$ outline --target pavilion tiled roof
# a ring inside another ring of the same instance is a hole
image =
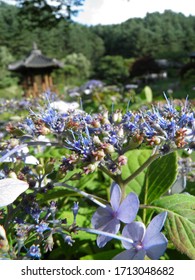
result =
[[[58,68],[63,67],[63,63],[54,58],[49,58],[43,55],[41,51],[34,45],[33,49],[27,57],[21,60],[15,62],[8,65],[8,70],[12,71],[16,71],[18,72],[27,69],[41,69],[54,68]]]
[[[195,58],[195,51],[194,51],[189,54],[189,55],[191,58]]]

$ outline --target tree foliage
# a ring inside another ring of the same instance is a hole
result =
[[[13,77],[12,79],[10,71],[8,71],[7,66],[12,60],[13,62],[13,57],[10,53],[7,47],[3,46],[0,46],[0,88],[9,87],[13,82]]]
[[[75,70],[74,72],[78,74],[76,75],[81,75],[82,77],[87,78],[90,76],[91,64],[89,60],[81,53],[75,53],[68,55],[64,60],[64,65],[65,63],[64,69],[65,67],[64,71],[65,71],[67,66],[71,66],[75,68]]]
[[[104,26],[100,25],[95,26],[92,28],[95,33],[102,38],[105,44],[106,54],[113,55],[121,55],[127,57],[131,56],[138,57],[145,55],[151,55],[158,58],[164,57],[171,58],[175,57],[180,58],[194,48],[195,42],[195,17],[193,16],[186,17],[181,13],[176,13],[168,10],[161,14],[157,12],[149,14],[147,14],[145,18],[132,18],[121,24]]]
[[[114,80],[115,82],[116,83],[124,82],[127,78],[129,75],[128,67],[125,63],[125,59],[121,56],[104,56],[100,61],[97,69],[97,73],[99,78],[105,80],[107,83],[112,84]]]
[[[53,25],[57,25],[58,21],[62,19],[70,20],[73,14],[74,16],[78,11],[77,7],[83,5],[84,0],[59,0],[55,1],[39,0],[16,0],[17,3],[19,8],[19,17],[22,22],[24,21],[28,22],[29,26],[31,29],[38,26],[39,27],[45,27],[49,28],[53,26]]]
[[[194,51],[195,39],[195,17],[191,16],[187,17],[180,13],[175,13],[170,11],[166,11],[162,14],[158,13],[147,14],[145,18],[132,18],[121,24],[103,26],[99,25],[91,27],[68,21],[62,17],[66,13],[63,9],[69,5],[73,12],[75,6],[77,11],[79,7],[84,1],[63,1],[61,0],[49,3],[45,0],[18,0],[20,5],[17,6],[9,5],[0,0],[0,38],[1,46],[5,46],[13,57],[13,60],[23,59],[31,49],[34,41],[44,55],[62,60],[68,55],[75,53],[84,55],[86,59],[90,61],[94,75],[109,82],[112,76],[117,81],[124,81],[127,74],[126,69],[131,66],[127,60],[135,61],[143,57],[152,57],[155,59],[160,59],[164,58],[184,63],[188,62],[188,53]],[[109,69],[109,62],[112,67]]]

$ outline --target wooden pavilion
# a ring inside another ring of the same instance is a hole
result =
[[[195,62],[195,51],[194,51],[189,54],[190,62]]]
[[[51,74],[53,70],[59,68],[63,67],[63,64],[59,61],[53,58],[48,58],[42,54],[41,50],[37,49],[37,46],[34,42],[32,50],[28,56],[21,60],[8,65],[8,70],[19,73],[21,76],[21,82],[24,92],[24,96],[35,97],[39,95],[47,90],[55,91],[55,87],[52,80]]]

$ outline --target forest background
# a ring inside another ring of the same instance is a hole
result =
[[[138,79],[150,85],[154,92],[154,95],[162,95],[162,91],[170,90],[175,93],[174,97],[179,98],[189,95],[191,97],[195,96],[193,83],[195,70],[194,69],[194,63],[190,62],[189,54],[195,50],[195,16],[190,16],[186,17],[181,13],[175,13],[169,10],[161,14],[157,12],[151,14],[147,14],[145,18],[132,18],[120,24],[88,26],[73,22],[70,17],[74,11],[70,10],[70,16],[66,18],[52,14],[50,9],[45,9],[44,12],[40,9],[38,15],[35,6],[35,2],[47,2],[45,1],[20,1],[20,6],[10,5],[2,1],[0,3],[0,65],[1,69],[0,78],[0,97],[9,92],[9,96],[20,96],[21,90],[17,84],[19,78],[8,71],[7,65],[12,62],[23,58],[31,51],[34,41],[45,56],[55,58],[65,63],[63,69],[54,72],[54,77],[60,92],[64,94],[64,87],[79,86],[89,79],[99,79],[108,84],[124,84],[137,83]],[[143,80],[143,75],[156,72],[165,71],[155,62],[158,60],[166,60],[166,69],[168,80],[158,81]],[[25,2],[31,3],[31,6],[24,6]],[[77,1],[77,5],[82,5],[83,1]]]

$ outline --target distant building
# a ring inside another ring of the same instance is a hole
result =
[[[24,92],[24,96],[30,96],[35,97],[49,89],[54,90],[55,88],[52,79],[51,74],[53,70],[59,68],[63,67],[63,64],[59,61],[53,58],[48,58],[42,54],[41,50],[37,49],[37,46],[34,42],[33,48],[29,55],[23,59],[15,62],[8,65],[8,70],[22,74],[21,75],[21,82]]]
[[[195,62],[195,50],[193,53],[192,51],[189,55],[190,60],[191,62]]]

